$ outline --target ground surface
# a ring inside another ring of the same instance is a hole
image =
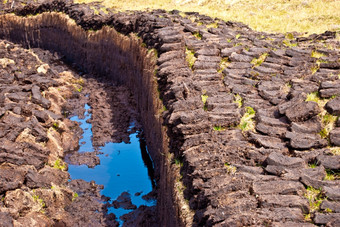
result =
[[[80,180],[69,181],[67,166],[63,159],[66,155],[68,164],[79,165],[84,164],[93,167],[99,164],[98,151],[78,153],[78,142],[82,132],[76,123],[67,119],[75,115],[82,117],[85,103],[91,104],[92,116],[91,123],[93,127],[93,143],[96,148],[108,142],[129,142],[129,135],[140,128],[132,97],[129,91],[124,87],[115,85],[104,80],[97,80],[85,75],[88,79],[82,77],[49,52],[36,49],[30,51],[6,41],[0,41],[0,52],[1,72],[0,89],[2,98],[0,102],[0,152],[1,156],[0,175],[0,226],[76,226],[118,226],[114,214],[106,215],[109,206],[122,207],[132,202],[129,198],[119,202],[107,203],[108,199],[100,194],[102,186]],[[127,226],[133,226],[146,221],[142,215],[153,216],[154,208],[142,207],[136,211],[123,217],[128,221]],[[129,130],[130,122],[135,122],[135,127]],[[85,94],[90,94],[88,98]]]
[[[59,10],[66,12],[85,28],[99,28],[105,23],[114,27],[123,34],[138,33],[147,47],[157,49],[159,54],[157,74],[160,96],[164,104],[162,112],[170,139],[170,150],[175,156],[174,165],[181,166],[182,179],[179,180],[185,185],[180,190],[194,215],[191,223],[189,219],[186,225],[203,226],[307,226],[319,225],[339,226],[340,220],[339,204],[340,200],[339,176],[340,162],[339,150],[340,126],[339,118],[340,110],[340,79],[339,44],[334,31],[302,38],[298,33],[272,35],[254,31],[240,23],[225,22],[191,12],[183,17],[177,10],[170,13],[161,10],[150,12],[137,12],[126,14],[107,14],[100,11],[101,5],[94,9],[71,5]],[[33,11],[23,9],[20,13]]]
[[[78,150],[77,124],[68,120],[67,116],[73,109],[67,101],[79,97],[79,80],[74,72],[49,53],[38,49],[29,51],[6,41],[0,41],[1,81],[0,89],[1,93],[0,109],[1,117],[0,152],[1,156],[0,177],[0,187],[1,201],[0,206],[1,226],[51,226],[55,224],[73,226],[86,224],[115,226],[114,216],[105,215],[106,208],[99,192],[101,187],[92,183],[79,180],[68,181],[67,164],[62,160],[66,152]]]
[[[183,1],[177,0],[137,0],[133,1],[115,0],[105,0],[101,3],[107,7],[122,11],[131,10],[164,9],[170,11],[175,9],[185,12],[199,12],[206,15],[223,19],[226,21],[237,21],[242,22],[248,25],[253,29],[258,31],[275,32],[279,32],[283,33],[295,31],[313,33],[321,33],[327,30],[339,31],[340,27],[340,5],[338,0],[256,0],[187,0]],[[94,2],[91,0],[77,0],[77,2],[86,3]]]

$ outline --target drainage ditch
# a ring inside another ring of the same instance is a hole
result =
[[[143,223],[136,223],[132,215],[138,216],[146,210],[155,217],[142,221],[149,226],[156,225],[157,218],[155,213],[156,199],[156,182],[154,178],[154,164],[147,149],[141,126],[137,121],[138,116],[132,107],[130,107],[128,101],[132,99],[129,91],[125,88],[114,86],[107,86],[106,89],[112,92],[110,94],[98,92],[101,89],[93,79],[91,85],[84,84],[84,91],[91,93],[83,97],[85,104],[77,107],[82,109],[75,111],[82,114],[73,116],[69,119],[79,123],[81,134],[79,142],[79,150],[67,153],[65,159],[68,164],[68,170],[71,180],[81,179],[90,182],[94,182],[105,187],[100,193],[108,199],[104,200],[108,207],[108,214],[113,213],[117,218],[117,220],[121,226],[125,220],[125,225],[140,225]],[[109,131],[97,124],[100,120],[105,124],[113,126]],[[93,112],[95,114],[107,112],[106,116],[117,120],[111,120],[99,115],[92,118]],[[95,101],[99,103],[93,104],[96,109],[92,109],[89,103]],[[92,121],[96,129],[93,136],[92,125]],[[115,102],[114,106],[109,102]],[[108,138],[106,141],[101,137]],[[78,95],[83,96],[83,92]],[[128,128],[126,123],[130,123]],[[97,96],[100,100],[96,99]]]
[[[95,224],[97,219],[105,218],[100,222],[110,226],[117,224],[115,216],[120,216],[129,225],[135,225],[134,219],[141,223],[151,223],[157,219],[157,223],[163,223],[169,226],[179,226],[178,212],[175,208],[173,200],[174,175],[170,174],[168,151],[168,141],[165,129],[162,125],[162,116],[159,111],[163,109],[154,75],[157,56],[157,52],[143,47],[142,42],[136,35],[132,34],[125,36],[106,26],[96,32],[86,32],[66,16],[60,13],[44,13],[36,16],[24,18],[8,14],[2,15],[0,19],[2,28],[0,36],[20,44],[27,48],[37,47],[50,51],[59,59],[72,65],[83,72],[93,72],[97,78],[92,81],[102,78],[108,82],[103,88],[111,85],[124,86],[131,90],[135,104],[135,116],[121,122],[122,128],[113,128],[109,126],[116,116],[104,111],[94,112],[101,109],[101,103],[89,96],[90,102],[69,100],[72,104],[60,112],[65,116],[76,110],[81,114],[74,113],[72,120],[81,121],[83,117],[89,117],[89,110],[93,116],[99,116],[95,123],[92,118],[92,147],[89,134],[90,130],[89,119],[82,122],[83,129],[79,132],[78,136],[83,138],[80,142],[80,153],[76,153],[74,148],[66,156],[64,160],[68,162],[72,181],[68,183],[73,193],[72,205],[65,208],[74,216],[81,213],[79,219],[83,218],[86,222]],[[143,172],[143,176],[137,175],[132,178],[126,174],[131,172],[131,168],[123,164],[123,159],[133,159],[127,152],[134,152],[135,162],[127,161],[134,166],[132,173]],[[101,172],[97,179],[90,176],[98,175],[100,169],[105,169],[107,165],[118,167],[118,164],[127,170],[117,169],[105,170],[110,172],[110,177],[106,176]],[[86,92],[86,88],[78,78],[73,86],[78,93]],[[64,165],[57,159],[54,167],[64,170]],[[91,217],[91,213],[87,213],[86,209],[97,210],[95,216]],[[56,216],[54,222],[68,225]],[[117,184],[123,183],[132,187],[124,186],[118,190]],[[118,138],[108,135],[112,132],[117,132]],[[106,122],[99,118],[103,116],[110,118]],[[57,124],[52,127],[61,134]],[[154,166],[153,170],[145,168],[145,165]],[[85,108],[83,112],[79,110],[81,104]],[[119,120],[127,113],[121,112]],[[136,210],[131,215],[125,211]],[[87,182],[77,178],[94,181]],[[87,163],[91,167],[80,165]],[[98,134],[98,130],[102,130],[102,134]],[[99,184],[104,184],[104,191],[102,187]],[[131,184],[137,183],[138,187]],[[154,205],[157,198],[156,208]],[[115,213],[111,216],[106,214]],[[143,179],[142,183],[137,181]]]

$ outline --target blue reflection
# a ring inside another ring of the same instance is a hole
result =
[[[69,165],[69,172],[72,179],[82,179],[86,181],[94,180],[98,184],[104,185],[104,189],[100,193],[111,198],[111,202],[117,198],[122,192],[129,192],[131,195],[131,202],[138,207],[142,205],[151,206],[155,205],[157,201],[147,201],[141,198],[153,190],[152,186],[153,182],[148,174],[148,169],[143,160],[140,142],[138,136],[137,138],[138,133],[134,133],[130,135],[130,143],[108,143],[103,147],[98,148],[103,153],[97,156],[100,158],[100,165],[98,165],[93,168],[89,168],[85,165],[78,166],[76,165]],[[80,146],[79,152],[88,152],[94,151],[92,143],[92,124],[85,122],[92,117],[88,112],[90,106],[86,104],[84,109],[86,110],[84,119],[80,119],[76,116],[71,118],[71,120],[81,123],[80,127],[84,130],[83,137],[79,142]],[[122,215],[131,212],[131,210],[125,210],[121,208],[117,209],[113,208],[109,208],[109,213],[114,213],[118,218]],[[122,224],[121,220],[118,221]]]

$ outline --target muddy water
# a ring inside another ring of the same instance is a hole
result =
[[[118,218],[132,211],[142,205],[147,206],[152,206],[156,205],[156,200],[148,196],[155,186],[155,181],[153,178],[153,164],[146,148],[145,143],[142,138],[139,138],[140,132],[134,132],[134,123],[131,123],[130,129],[129,142],[114,143],[110,142],[101,147],[94,147],[92,141],[92,124],[89,123],[92,114],[90,112],[91,107],[85,103],[85,111],[84,118],[81,119],[77,116],[72,117],[71,120],[79,122],[83,132],[82,137],[79,142],[80,148],[78,152],[82,153],[87,152],[95,152],[100,160],[100,164],[90,169],[87,165],[69,165],[69,172],[72,179],[82,179],[89,182],[94,181],[98,184],[103,185],[104,189],[100,192],[104,195],[111,198],[110,202],[114,204],[116,199],[121,195],[128,195],[131,199],[132,204],[128,206],[124,205],[118,206],[112,206],[108,208],[108,212],[116,215],[120,224],[124,222]]]

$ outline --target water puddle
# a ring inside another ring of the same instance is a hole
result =
[[[91,169],[85,165],[69,165],[69,172],[72,179],[82,179],[89,182],[94,180],[97,184],[104,185],[104,189],[100,192],[104,195],[111,198],[111,202],[115,201],[119,196],[119,200],[125,196],[130,194],[132,204],[138,207],[142,205],[149,206],[153,206],[157,203],[154,199],[148,200],[143,197],[152,191],[155,184],[153,177],[152,161],[145,146],[143,139],[138,138],[138,132],[130,134],[130,143],[108,143],[104,146],[98,148],[100,153],[98,156],[100,159],[100,164]],[[85,118],[80,120],[78,116],[71,117],[71,120],[79,122],[80,126],[83,130],[83,137],[79,142],[80,146],[79,153],[96,151],[92,144],[92,125],[86,121],[91,119],[90,106],[85,103]],[[117,220],[122,224],[122,222],[119,217],[132,211],[131,207],[119,208],[109,207],[109,213],[113,213],[117,216]],[[134,127],[131,124],[130,128]]]

